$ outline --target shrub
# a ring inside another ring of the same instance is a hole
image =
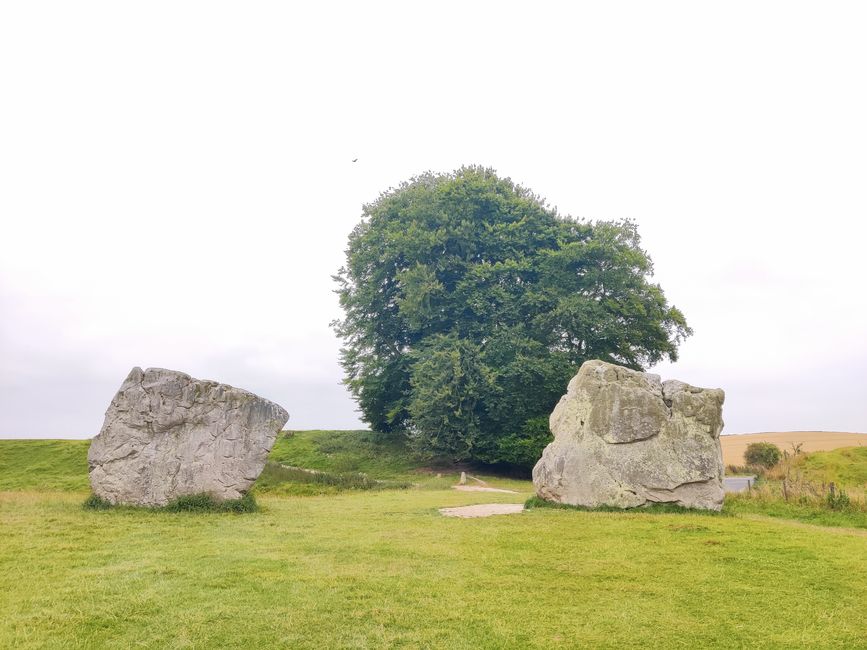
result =
[[[745,461],[749,465],[771,468],[779,462],[782,457],[782,453],[776,445],[766,442],[758,442],[749,444],[744,454]]]
[[[830,509],[841,511],[848,510],[851,504],[851,501],[847,493],[842,490],[831,490],[826,497],[827,504]]]
[[[95,494],[91,494],[85,501],[83,504],[83,508],[90,510],[105,510],[111,508],[112,504],[108,501],[103,499]]]
[[[239,513],[254,512],[258,510],[258,505],[252,493],[248,493],[238,499],[219,501],[209,494],[202,493],[198,494],[181,496],[167,504],[163,509],[169,512],[230,512]]]
[[[215,499],[209,494],[200,494],[181,496],[162,507],[151,508],[134,506],[116,506],[94,494],[90,495],[83,504],[84,509],[95,510],[106,510],[117,507],[173,512],[232,512],[237,513],[256,512],[259,508],[251,492],[238,499],[221,501]]]

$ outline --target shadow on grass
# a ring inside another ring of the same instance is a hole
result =
[[[248,493],[239,499],[219,501],[207,493],[182,496],[161,507],[153,507],[122,505],[115,505],[101,498],[95,494],[91,494],[83,504],[83,509],[96,511],[111,510],[127,510],[177,513],[178,512],[209,513],[250,513],[259,511],[259,507],[252,493]]]

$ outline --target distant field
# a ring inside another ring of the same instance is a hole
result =
[[[797,431],[793,432],[768,432],[745,434],[724,435],[720,437],[725,465],[740,465],[744,463],[743,454],[749,444],[755,442],[770,442],[777,445],[782,450],[792,451],[792,444],[803,443],[801,450],[805,452],[820,451],[827,451],[843,447],[867,446],[867,434],[861,433],[810,431]]]

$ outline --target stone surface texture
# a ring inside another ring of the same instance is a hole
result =
[[[183,373],[159,368],[133,368],[110,404],[100,433],[93,439],[88,456],[91,486],[95,494],[111,503],[145,506],[162,506],[180,496],[207,493],[219,500],[237,499],[244,495],[262,471],[268,454],[279,432],[288,419],[288,414],[282,407],[247,391],[211,381],[197,380]]]
[[[659,376],[635,371],[594,359],[584,363],[550,416],[550,427],[555,439],[546,448],[533,471],[534,486],[539,497],[560,503],[590,507],[609,506],[631,508],[659,502],[672,503],[691,508],[720,510],[723,502],[723,465],[719,437],[723,427],[722,412],[724,393],[721,389],[703,389],[674,380],[661,382]]]

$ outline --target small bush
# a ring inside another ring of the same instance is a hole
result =
[[[155,507],[151,508],[125,505],[117,506],[92,493],[83,504],[84,509],[95,510],[107,510],[113,508],[129,508],[139,510],[147,510],[173,512],[226,512],[241,513],[254,512],[258,511],[258,505],[252,493],[248,493],[239,499],[220,501],[208,494],[200,494],[181,496],[162,507]]]
[[[255,512],[259,509],[253,494],[249,492],[239,499],[219,501],[207,493],[181,496],[164,506],[163,510],[170,512],[223,512],[242,513]]]
[[[90,510],[105,510],[113,507],[111,503],[95,494],[91,494],[85,501],[83,504],[83,508]]]
[[[776,465],[782,457],[782,452],[776,445],[766,442],[756,442],[748,445],[744,455],[747,465],[764,467],[768,469]]]
[[[827,505],[831,510],[842,511],[848,510],[851,505],[851,501],[847,493],[842,490],[838,490],[829,492],[826,498]]]

